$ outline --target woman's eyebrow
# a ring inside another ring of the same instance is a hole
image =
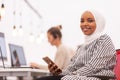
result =
[[[87,18],[90,19],[95,20],[92,18]]]
[[[90,19],[95,20],[92,18],[87,18]]]

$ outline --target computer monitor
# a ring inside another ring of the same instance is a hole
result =
[[[4,58],[3,59],[3,60],[7,60],[7,53],[6,46],[4,33],[0,32],[0,49],[1,51],[0,52],[1,56],[0,54],[0,59]]]
[[[11,44],[9,44],[10,53],[11,57],[11,66],[13,67],[17,67],[26,65],[26,61],[23,48],[22,46]]]

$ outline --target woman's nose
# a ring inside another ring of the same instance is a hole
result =
[[[86,20],[83,24],[84,26],[88,25],[88,22]]]

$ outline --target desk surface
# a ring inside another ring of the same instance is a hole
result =
[[[17,71],[26,72],[38,72],[42,73],[40,72],[45,73],[49,73],[49,71],[45,70],[37,69],[25,68],[4,68],[6,69],[2,68],[1,67],[0,72],[19,72]]]
[[[24,76],[22,77],[26,76],[27,78],[27,80],[32,80],[32,78],[30,77],[35,76],[44,76],[48,74],[49,75],[50,74],[49,71],[37,69],[25,68],[7,68],[3,69],[5,68],[0,68],[0,76]]]

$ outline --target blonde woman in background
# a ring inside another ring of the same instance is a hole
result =
[[[62,42],[62,35],[61,31],[62,27],[61,25],[56,25],[58,26],[55,26],[51,28],[47,31],[47,35],[49,43],[53,46],[56,46],[57,50],[55,57],[54,62],[59,68],[63,70],[64,69],[65,69],[69,62],[71,58],[74,54],[74,51],[71,49],[65,46]],[[41,69],[48,70],[48,66],[41,65],[36,63],[31,63],[31,67]]]

